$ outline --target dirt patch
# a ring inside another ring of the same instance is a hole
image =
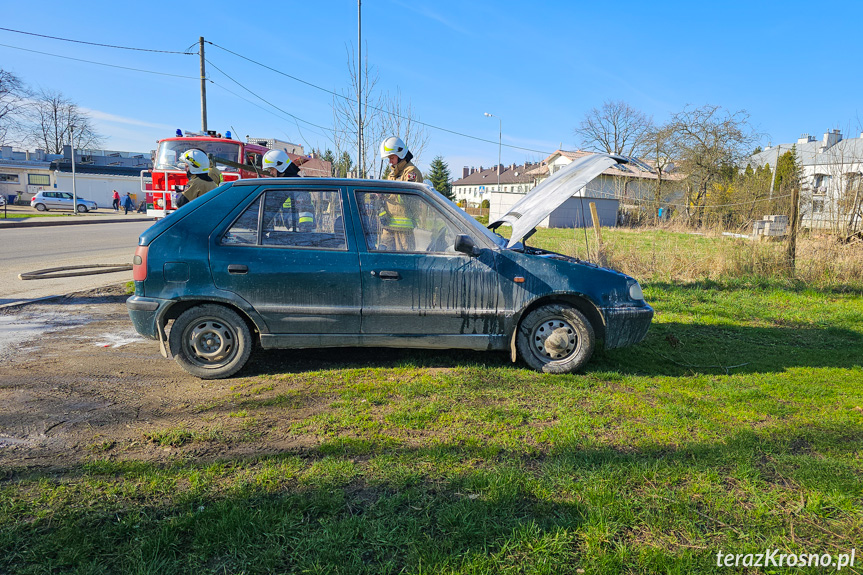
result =
[[[327,398],[301,396],[293,403],[274,402],[269,407],[264,400],[291,389],[290,378],[280,379],[256,395],[268,409],[258,409],[253,416],[234,411],[239,402],[236,390],[254,386],[262,377],[204,381],[187,374],[173,361],[160,357],[158,343],[137,336],[125,308],[126,295],[122,285],[25,306],[1,310],[0,319],[0,467],[68,467],[96,457],[120,457],[124,459],[167,460],[181,456],[211,457],[270,452],[307,447],[314,439],[295,437],[289,431],[292,420],[308,416],[308,410]],[[189,434],[190,439],[176,446],[147,439],[172,432]],[[302,404],[302,408],[291,414],[294,403]]]

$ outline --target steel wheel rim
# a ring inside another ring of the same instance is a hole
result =
[[[530,346],[533,353],[536,357],[545,362],[557,361],[569,358],[578,348],[578,337],[575,327],[567,320],[560,318],[550,318],[538,323],[531,332]]]
[[[205,318],[194,323],[187,327],[183,340],[187,353],[187,357],[195,363],[203,367],[218,367],[229,363],[237,354],[238,347],[236,330],[226,322],[213,318]]]

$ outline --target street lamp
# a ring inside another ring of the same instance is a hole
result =
[[[76,186],[75,163],[74,150],[74,138],[73,133],[74,129],[74,125],[69,125],[70,135],[70,151],[72,171],[73,202],[73,214],[78,215],[77,201]]]
[[[499,151],[498,164],[496,169],[497,173],[497,190],[500,194],[501,190],[500,183],[501,161],[502,132],[502,122],[500,118],[490,113],[485,112],[484,115],[487,117],[496,117],[499,121]]]

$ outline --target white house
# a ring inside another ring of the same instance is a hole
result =
[[[771,169],[775,169],[779,156],[794,150],[802,178],[800,206],[801,224],[806,227],[826,229],[842,232],[860,230],[863,217],[863,137],[844,139],[840,131],[836,129],[825,133],[821,141],[808,134],[803,134],[796,142],[779,144],[768,148],[750,158],[749,163],[752,167],[769,165]]]
[[[589,206],[592,201],[596,205],[601,225],[611,227],[616,225],[621,208],[636,208],[651,204],[658,176],[645,165],[624,164],[611,167],[606,170],[586,186],[574,192],[572,197],[550,214],[539,226],[546,227],[583,227],[592,225]],[[592,154],[592,152],[557,150],[542,162],[531,167],[527,175],[537,184],[578,158]],[[501,192],[493,191],[490,200],[490,222],[504,215],[526,192],[520,192],[504,188]],[[681,176],[664,176],[671,181]]]
[[[527,164],[520,166],[513,164],[509,166],[499,166],[488,168],[479,167],[478,169],[465,166],[463,169],[462,178],[452,183],[452,192],[456,202],[465,202],[468,207],[479,207],[484,200],[490,200],[492,192],[496,192],[499,184],[503,192],[523,195],[536,186],[536,177],[529,172],[538,166],[537,164]],[[500,177],[498,180],[498,172],[500,172]]]

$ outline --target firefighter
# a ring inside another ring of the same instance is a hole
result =
[[[423,183],[423,176],[419,169],[411,163],[413,156],[404,143],[399,137],[392,136],[387,138],[381,143],[380,150],[380,154],[382,158],[387,158],[390,163],[390,172],[387,179],[391,180],[406,181],[419,183]]]
[[[415,251],[415,235],[416,221],[411,212],[411,196],[403,194],[388,194],[383,197],[383,205],[382,210],[379,214],[380,230],[378,244],[378,249],[397,251]],[[381,144],[380,149],[381,157],[389,159],[390,167],[389,180],[423,183],[423,178],[419,169],[411,163],[413,156],[401,139],[394,136],[386,138]]]
[[[180,157],[179,163],[185,163],[188,177],[188,184],[183,192],[177,203],[177,208],[203,195],[218,186],[208,174],[210,163],[208,158],[204,152],[198,149],[190,149],[183,153]]]
[[[309,192],[300,191],[288,193],[282,205],[283,219],[287,228],[293,231],[312,231],[315,227],[314,207]],[[263,156],[262,167],[273,177],[299,177],[299,166],[302,162],[292,162],[287,153],[281,150],[270,150]]]
[[[263,157],[262,164],[264,169],[271,177],[299,177],[299,167],[304,162],[305,158],[298,158],[297,161],[292,161],[285,151],[279,150],[269,150]]]

